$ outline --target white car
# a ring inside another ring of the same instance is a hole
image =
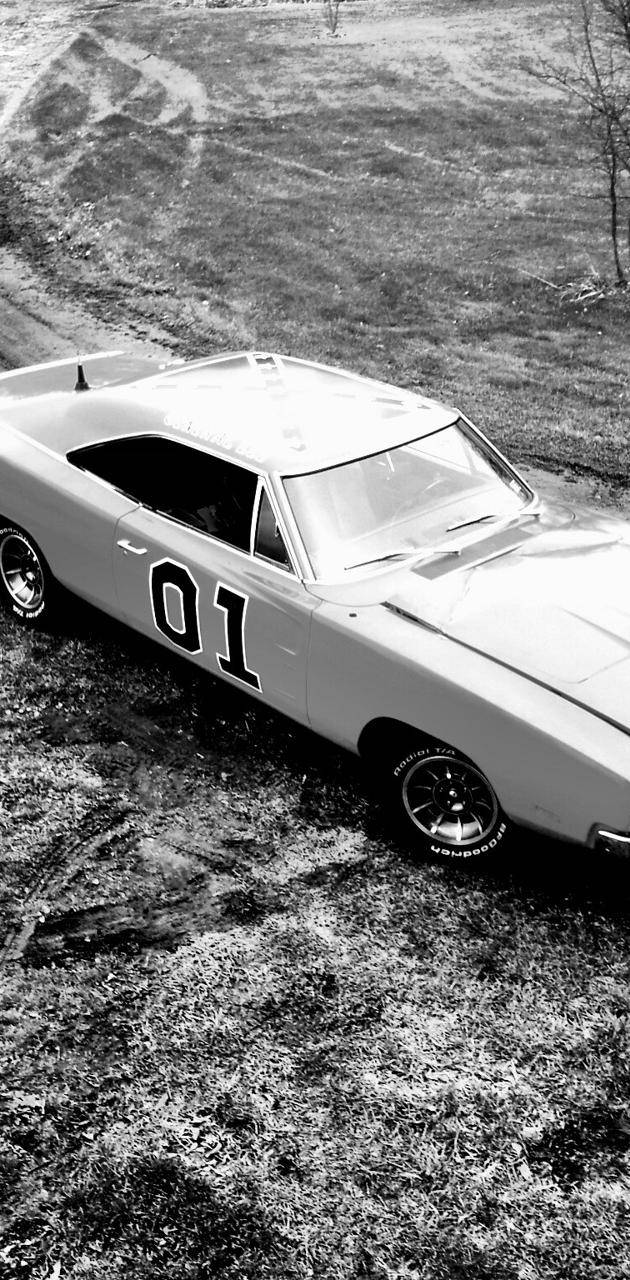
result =
[[[625,593],[630,574],[630,527],[622,522],[545,505],[487,439],[457,410],[391,386],[316,364],[266,353],[246,352],[163,366],[113,353],[88,357],[78,375],[69,360],[0,374],[0,594],[15,618],[27,625],[46,621],[66,588],[367,760],[403,827],[420,848],[442,858],[480,858],[505,846],[512,821],[594,847],[630,847],[630,610]]]

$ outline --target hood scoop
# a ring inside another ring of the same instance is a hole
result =
[[[502,530],[480,541],[476,541],[469,545],[458,548],[457,554],[439,554],[427,561],[422,561],[413,567],[413,573],[420,577],[431,580],[457,570],[465,569],[479,563],[494,559],[522,547],[532,538],[541,536],[536,522],[536,516],[532,516],[529,527],[520,525]]]

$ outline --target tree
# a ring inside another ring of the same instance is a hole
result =
[[[323,4],[324,20],[331,35],[335,35],[337,30],[338,22],[339,8],[341,0],[323,0]]]
[[[609,211],[609,225],[617,282],[621,286],[627,285],[630,266],[630,86],[630,0],[574,0],[576,21],[571,26],[569,40],[572,58],[569,67],[560,67],[545,62],[536,74],[557,84],[581,101],[586,111],[589,128],[595,141],[605,180]]]

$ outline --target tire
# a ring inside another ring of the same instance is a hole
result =
[[[24,626],[32,628],[48,624],[53,618],[56,600],[56,586],[42,553],[27,533],[15,525],[0,523],[0,600],[13,617]]]
[[[391,774],[391,796],[398,824],[408,841],[423,853],[445,860],[483,860],[495,855],[509,833],[509,825],[490,782],[474,764],[451,748],[440,744],[422,744],[410,748],[405,755],[394,763]]]

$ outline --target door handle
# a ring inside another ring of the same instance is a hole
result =
[[[121,539],[117,544],[123,551],[125,554],[130,552],[136,555],[144,555],[147,551],[147,547],[138,547],[134,546],[126,539]]]

